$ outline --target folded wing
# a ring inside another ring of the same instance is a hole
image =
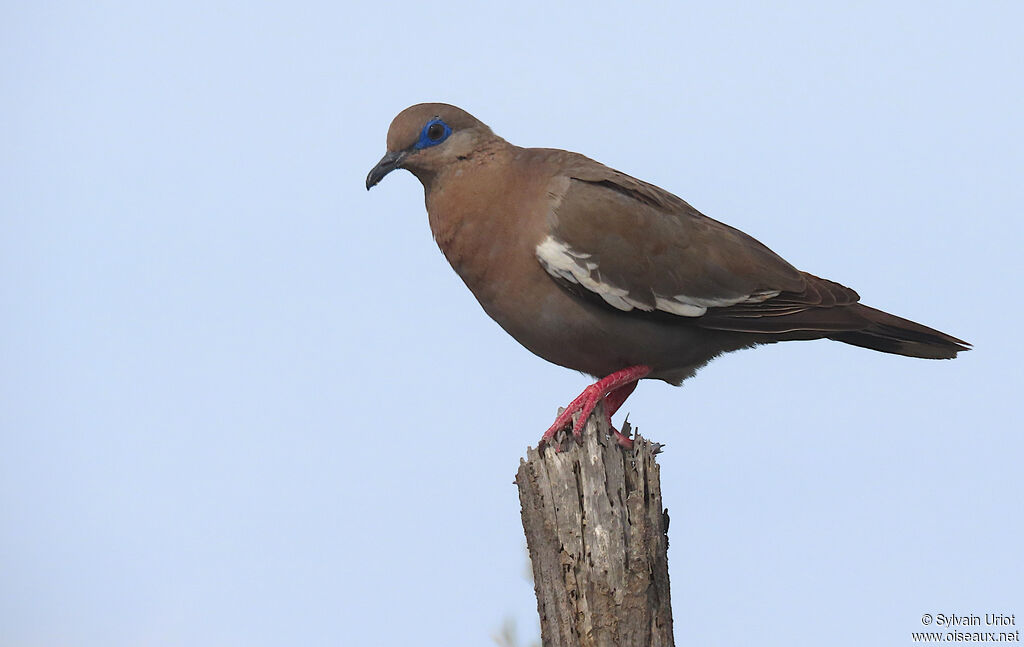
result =
[[[826,337],[886,352],[932,358],[951,357],[968,346],[962,341],[928,327],[859,304],[859,295],[849,287],[799,271],[751,236],[705,216],[677,196],[581,156],[571,154],[551,190],[553,206],[548,217],[548,236],[537,246],[537,259],[552,277],[568,289],[623,312],[661,313],[703,328],[754,334],[782,339],[808,339]]]

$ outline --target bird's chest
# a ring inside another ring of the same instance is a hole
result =
[[[432,232],[439,247],[453,268],[485,308],[490,310],[490,305],[524,290],[524,283],[535,269],[530,264],[537,265],[535,258],[518,233],[504,224],[505,219],[500,212],[482,212],[462,217],[438,217],[436,225],[432,216]]]
[[[506,186],[499,196],[477,189],[457,193],[428,192],[427,206],[432,233],[444,255],[490,317],[528,349],[552,362],[594,374],[608,367],[592,365],[585,359],[608,343],[607,332],[589,308],[558,287],[537,259],[537,247],[547,235],[547,219],[551,209],[548,192],[543,188],[524,185]]]
[[[538,219],[518,206],[510,206],[491,191],[469,189],[459,192],[432,192],[426,202],[432,234],[439,247],[453,268],[488,312],[498,303],[523,298],[531,283],[543,277],[543,271],[536,259],[536,247],[542,238],[542,216]]]

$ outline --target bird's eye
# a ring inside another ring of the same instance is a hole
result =
[[[421,149],[433,146],[442,142],[451,134],[452,130],[444,121],[439,118],[429,120],[422,130],[418,141],[413,147],[417,149]]]

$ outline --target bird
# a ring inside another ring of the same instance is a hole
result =
[[[753,237],[707,216],[668,191],[611,168],[581,154],[557,149],[520,147],[507,142],[467,111],[445,103],[420,103],[402,110],[389,125],[385,154],[365,178],[367,191],[396,169],[407,169],[422,183],[430,230],[441,251],[487,314],[524,347],[549,362],[590,375],[596,379],[560,413],[539,440],[541,447],[569,425],[577,439],[599,402],[618,443],[630,448],[632,440],[611,425],[611,418],[644,378],[678,385],[720,354],[782,341],[828,339],[882,352],[918,358],[951,359],[972,345],[953,336],[863,304],[853,289],[799,270]]]

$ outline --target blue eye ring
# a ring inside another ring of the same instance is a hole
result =
[[[418,140],[414,147],[417,150],[431,147],[441,143],[451,135],[452,130],[444,121],[436,117],[426,123],[421,132]]]

